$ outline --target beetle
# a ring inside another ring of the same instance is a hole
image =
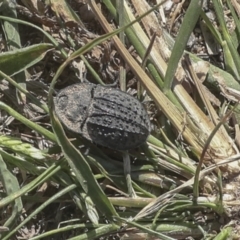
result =
[[[115,88],[95,84],[86,82],[71,85],[59,91],[54,100],[55,110],[58,117],[64,126],[72,132],[78,134],[96,144],[116,150],[129,150],[137,147],[145,142],[150,132],[150,121],[147,113],[142,104],[135,98],[127,93]]]

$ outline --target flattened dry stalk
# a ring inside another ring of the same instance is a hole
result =
[[[231,0],[231,2],[235,9],[238,15],[239,17],[240,15],[240,10],[239,1],[237,0]]]
[[[162,34],[162,30],[158,23],[158,20],[155,14],[153,12],[148,15],[142,19],[142,23],[144,27],[147,34],[148,38],[151,38],[152,32],[153,31],[157,33],[156,41],[154,42],[155,52],[161,53],[160,54],[164,60],[168,60],[170,58],[171,52],[168,47],[166,43]],[[132,4],[136,10],[138,16],[139,15],[149,10],[150,8],[148,4],[145,0],[140,1],[138,0],[131,0]],[[166,63],[162,66],[165,68],[164,73],[166,69]],[[141,31],[143,31],[141,28],[140,26]],[[148,42],[147,38],[146,39]]]
[[[218,86],[220,87],[223,94],[224,94],[224,98],[225,97],[231,101],[239,102],[240,100],[240,91],[226,86],[220,85]]]
[[[186,58],[189,70],[196,87],[203,102],[206,108],[213,123],[216,125],[219,123],[219,117],[212,106],[209,100],[206,96],[201,83],[196,74],[193,70],[193,68],[191,64],[190,59],[188,55],[186,55]],[[219,128],[218,132],[221,134],[222,138],[228,139],[231,144],[232,140],[228,135],[226,130],[223,125]],[[229,171],[238,172],[240,169],[238,162],[233,162],[228,165],[229,169]],[[221,159],[216,158],[215,161],[216,162],[221,161]],[[215,155],[215,152],[213,152],[212,154],[211,152],[211,157]],[[235,147],[235,144],[233,144],[233,147]],[[237,153],[237,148],[235,150]]]
[[[83,23],[78,16],[69,5],[66,1],[60,0],[52,0],[51,3],[51,7],[54,12],[55,12],[58,17],[61,17],[64,21],[64,22],[68,24],[73,23],[79,24],[79,25],[82,29],[86,29]]]
[[[171,122],[179,132],[181,132],[184,138],[194,150],[195,153],[200,154],[202,151],[204,145],[214,128],[214,124],[210,120],[201,110],[189,95],[181,84],[183,77],[185,74],[183,69],[180,65],[175,76],[175,80],[173,90],[181,104],[187,113],[182,112],[160,91],[148,76],[141,68],[125,48],[116,35],[113,40],[118,51],[128,64],[135,75],[142,84],[148,93],[155,102],[157,106]],[[222,159],[236,153],[232,143],[229,142],[229,137],[221,132],[217,132],[213,138],[209,146],[209,153],[212,155],[210,159],[215,158]],[[150,58],[160,74],[160,75],[164,76],[167,68],[167,64],[163,59],[154,46],[153,46]],[[90,1],[91,7],[102,26],[106,32],[111,32],[112,29],[96,5],[94,1]],[[132,27],[133,30],[146,50],[150,41],[138,23],[135,23]],[[133,21],[135,19],[129,7],[125,4],[125,9],[126,19]],[[232,167],[230,173],[235,172],[239,172],[239,167],[234,169]],[[158,25],[155,26],[151,20],[152,27],[158,28]],[[209,159],[209,155],[206,154],[204,158]]]
[[[168,49],[166,43],[165,45],[161,38],[161,40],[157,37],[155,41],[159,43],[154,45],[150,54],[150,58],[153,63],[161,76],[163,77],[165,74],[167,68],[167,64],[166,63],[161,55],[162,55],[168,59],[170,55],[169,51],[165,50]],[[135,23],[131,28],[138,37],[145,49],[147,49],[150,43],[149,39],[140,25],[141,24]],[[159,26],[157,23],[157,19],[153,17],[149,18],[146,19],[148,20],[143,22],[146,24],[148,23],[149,27],[147,29],[145,26],[150,38],[150,29],[154,29],[159,30]],[[124,8],[125,6],[125,10],[124,14],[126,15],[125,19],[129,19],[129,22],[135,20],[135,18],[132,13],[130,9],[125,2]],[[144,8],[144,10],[140,7],[138,14],[139,15],[145,12],[150,9]],[[158,46],[159,44],[164,45],[163,49],[161,49],[159,54],[158,48],[159,50]],[[127,23],[126,21],[125,24]],[[124,59],[126,58],[125,56]]]

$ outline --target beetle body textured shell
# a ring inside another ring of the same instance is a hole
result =
[[[150,121],[147,113],[139,101],[132,96],[124,92],[114,88],[88,83],[78,83],[65,88],[58,93],[55,99],[55,107],[56,113],[60,120],[67,129],[82,136],[87,139],[97,144],[117,150],[129,150],[137,147],[146,141],[150,131]]]

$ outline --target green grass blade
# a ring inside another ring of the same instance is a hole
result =
[[[56,194],[54,195],[45,202],[40,206],[28,215],[28,217],[23,221],[14,229],[3,238],[2,239],[2,240],[6,240],[10,239],[11,236],[23,226],[28,223],[31,219],[39,213],[50,204],[54,201],[67,193],[71,191],[77,187],[75,184],[73,184],[63,189]]]
[[[7,46],[10,51],[12,50],[14,51],[18,49],[21,49],[21,43],[18,25],[17,23],[9,22],[5,20],[2,25],[2,28],[5,34],[5,37],[7,41]],[[17,18],[16,3],[16,1],[5,1],[7,0],[3,1],[2,11],[3,15],[9,16],[12,17]],[[16,81],[22,86],[20,87],[26,88],[26,77],[25,72],[19,72],[15,77]],[[23,94],[20,92],[16,92],[20,94],[16,96],[19,97],[20,95],[20,101],[26,101],[25,95],[21,95]],[[15,60],[15,64],[17,63]]]
[[[67,58],[67,54],[58,42],[48,33],[41,28],[35,25],[25,21],[14,18],[2,16],[0,14],[0,19],[3,20],[4,20],[15,23],[21,24],[32,27],[43,33],[49,40],[61,53],[63,57]]]
[[[20,91],[25,94],[28,98],[32,100],[33,104],[34,103],[42,109],[47,113],[48,113],[48,108],[46,104],[44,104],[38,100],[38,99],[28,92],[28,90],[27,90],[20,85],[10,77],[4,73],[0,70],[0,76],[2,76],[6,80]]]
[[[46,169],[46,167],[40,165],[35,161],[34,160],[30,162],[29,160],[18,156],[14,156],[13,154],[8,153],[0,148],[0,153],[5,161],[9,164],[11,164],[14,166],[18,167],[18,168],[28,172],[31,174],[35,175],[39,175],[45,171]]]
[[[58,164],[53,164],[44,172],[28,184],[23,187],[19,190],[0,200],[0,208],[2,208],[16,199],[26,193],[32,190],[47,180],[52,176],[61,170],[61,167],[58,165],[60,164],[58,161]]]
[[[225,44],[223,47],[225,58],[225,64],[227,65],[228,69],[233,76],[237,78],[238,82],[240,79],[240,58],[238,53],[233,43],[226,25],[226,22],[224,18],[224,11],[223,9],[222,2],[218,0],[213,0],[213,3],[214,7],[220,26],[222,32],[223,38],[226,42],[226,46]]]
[[[201,11],[201,16],[205,22],[210,31],[215,38],[221,46],[223,41],[223,40],[221,35],[219,31],[218,31],[216,27],[215,28],[209,19],[206,14],[202,9]]]
[[[3,53],[0,54],[1,71],[2,71],[6,74],[12,76],[27,69],[28,68],[34,65],[43,59],[46,53],[52,49],[53,49],[53,45],[52,44],[40,43],[41,44],[31,45],[31,46]]]
[[[237,239],[237,236],[234,237],[233,234],[232,228],[230,227],[228,227],[221,230],[221,232],[212,240],[224,240],[233,239]]]
[[[67,239],[70,240],[82,240],[95,239],[99,237],[103,236],[107,234],[109,234],[114,231],[117,231],[119,228],[120,227],[114,224],[107,224],[103,226],[101,226],[99,227],[86,233]]]
[[[15,193],[15,192],[19,191],[20,188],[19,185],[17,178],[8,170],[6,165],[1,155],[0,156],[0,176],[1,182],[3,185],[7,195],[8,196]],[[12,226],[15,222],[15,219],[21,214],[23,207],[22,201],[20,197],[15,199],[12,207],[13,209],[12,213],[10,218],[6,221],[5,222],[4,226],[8,227]],[[1,233],[0,236],[1,238]]]
[[[50,116],[52,124],[52,127],[57,137],[58,142],[61,147],[64,154],[70,166],[75,174],[78,181],[87,195],[87,196],[91,198],[101,212],[105,214],[109,217],[116,216],[118,215],[112,204],[110,202],[99,185],[97,181],[96,181],[89,165],[82,154],[81,154],[67,138],[60,123],[56,117],[55,113],[52,111],[50,111]],[[54,102],[49,102],[52,104]]]
[[[58,234],[64,232],[74,230],[72,229],[77,230],[78,228],[83,229],[89,229],[87,230],[96,229],[98,227],[100,227],[104,225],[100,224],[97,226],[94,224],[90,223],[84,224],[84,223],[82,224],[72,224],[52,230],[49,231],[39,235],[32,238],[30,239],[33,240],[41,240],[51,236],[55,234]],[[118,228],[116,225],[116,229]]]
[[[56,139],[54,134],[46,129],[31,121],[26,118],[10,107],[4,103],[0,101],[0,109],[4,110],[5,111],[10,115],[30,128],[36,131],[47,138],[48,139],[54,142],[56,142]]]
[[[238,39],[239,42],[240,34],[240,22],[238,17],[233,7],[231,2],[229,1],[231,0],[227,0],[227,4],[230,10],[234,20],[235,25],[236,23],[236,27]]]
[[[0,137],[0,147],[5,148],[19,154],[31,157],[32,158],[39,160],[44,160],[45,158],[45,154],[40,150],[27,143],[23,143],[20,139],[14,137],[3,135],[1,136]]]
[[[188,8],[186,12],[181,26],[174,45],[171,56],[169,60],[164,82],[164,92],[167,93],[171,91],[172,84],[173,80],[179,61],[182,56],[188,41],[189,37],[191,34],[196,24],[201,13],[201,9],[202,1],[196,0],[192,0],[190,3]]]

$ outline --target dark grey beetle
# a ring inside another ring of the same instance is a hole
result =
[[[145,142],[150,132],[150,121],[147,113],[139,101],[132,96],[124,92],[114,88],[88,83],[77,83],[69,86],[61,90],[57,95],[54,101],[56,113],[63,125],[69,130],[80,135],[85,138],[97,144],[116,150],[127,150],[135,148]]]

